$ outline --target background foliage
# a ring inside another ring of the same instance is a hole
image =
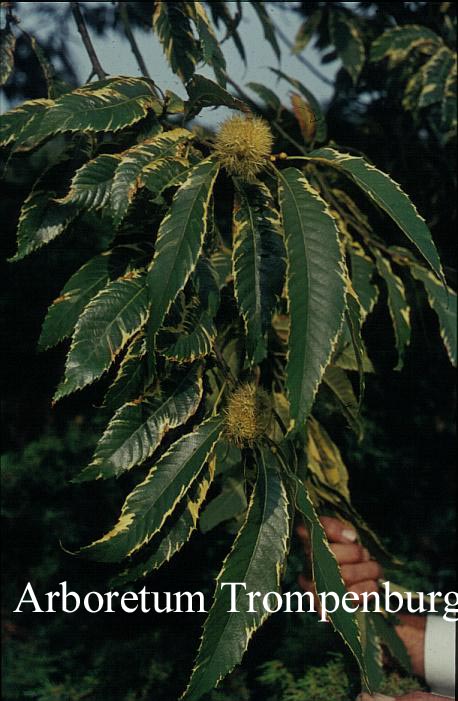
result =
[[[51,411],[48,400],[62,370],[59,352],[34,356],[40,325],[49,300],[57,295],[71,272],[97,250],[82,226],[64,245],[40,251],[33,260],[4,268],[8,292],[4,313],[9,341],[3,366],[8,369],[5,381],[6,444],[10,449],[3,461],[5,473],[5,517],[13,549],[6,559],[6,610],[11,611],[25,580],[37,581],[44,592],[61,579],[103,590],[107,572],[99,566],[73,561],[58,550],[58,540],[75,545],[88,541],[100,532],[101,512],[108,528],[122,498],[115,484],[92,491],[75,486],[70,493],[66,482],[87,462],[101,427],[85,396]],[[453,488],[451,371],[438,338],[436,317],[417,300],[423,293],[416,287],[409,300],[418,313],[402,373],[392,373],[396,361],[386,312],[380,304],[365,333],[380,375],[368,377],[364,407],[365,439],[359,444],[340,419],[335,421],[334,434],[351,469],[353,502],[396,553],[407,558],[405,584],[414,588],[449,588],[453,586],[454,519]],[[25,616],[19,625],[6,614],[5,623],[7,671],[4,698],[21,698],[26,692],[35,698],[94,698],[142,699],[158,686],[166,699],[184,687],[200,622],[196,617],[176,616],[176,623],[135,619],[96,622],[83,615],[76,620],[70,645],[66,620],[51,616],[39,624]],[[430,226],[440,247],[449,283],[456,283],[451,242],[455,213],[452,202],[454,183],[450,140],[427,108],[406,109],[402,104],[407,82],[395,63],[390,65],[367,62],[359,76],[343,68],[336,78],[335,94],[327,111],[330,138],[363,152],[402,185],[416,203],[429,203]],[[260,632],[240,671],[227,681],[227,698],[255,698],[270,685],[279,699],[287,685],[307,700],[313,681],[313,665],[321,664],[339,643],[318,631],[311,621],[284,620],[288,616],[277,616],[269,622],[270,630]],[[431,11],[432,4],[360,3],[354,16],[344,12],[339,21],[356,23],[366,48],[394,22],[426,26],[446,41],[454,18],[448,3],[442,3],[441,14]],[[224,527],[218,527],[211,539],[198,536],[154,581],[154,588],[211,589],[210,579],[230,541]],[[17,158],[7,175],[4,221],[11,223],[10,242],[6,239],[6,255],[13,255],[16,213],[48,156],[38,153],[32,170]],[[13,73],[5,89],[24,97],[45,97],[42,68],[28,57],[23,82]],[[303,13],[322,12],[319,23],[314,17],[316,41],[326,55],[333,45],[326,8],[340,3],[307,3]],[[114,19],[107,8],[97,16],[89,14],[88,25],[101,31]],[[293,677],[282,683],[282,666],[258,669],[267,657],[283,659]],[[282,115],[290,135],[301,140],[301,123],[295,119],[293,110]],[[328,665],[330,685],[337,665],[350,665],[349,684],[358,678],[350,660]],[[293,582],[301,560],[299,552],[290,562],[289,582]],[[420,72],[426,56],[411,56]],[[172,644],[175,658],[158,654]],[[70,70],[58,77],[72,82]],[[41,85],[39,95],[26,85]],[[320,672],[318,683],[324,686],[326,675]],[[224,699],[224,688],[212,695]],[[130,657],[132,665],[116,663]],[[51,59],[53,47],[44,46]],[[320,410],[328,413],[325,400]],[[62,659],[62,640],[67,651]]]

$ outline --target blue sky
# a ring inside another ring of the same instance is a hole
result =
[[[288,94],[291,88],[284,82],[279,83],[269,70],[269,66],[278,67],[277,59],[269,44],[265,39],[258,19],[248,2],[243,2],[243,18],[239,29],[247,54],[247,66],[240,58],[231,40],[225,42],[223,47],[230,76],[243,87],[250,81],[262,83],[273,89],[285,105],[289,104]],[[139,75],[139,70],[127,40],[120,37],[119,33],[110,31],[102,38],[92,33],[91,37],[102,65],[110,75]],[[169,69],[160,45],[154,33],[135,30],[136,38],[151,75],[160,87],[172,90],[182,97],[187,96],[182,83]],[[332,88],[323,81],[314,76],[312,72],[298,60],[280,40],[282,52],[281,69],[286,73],[301,80],[323,104],[331,97]],[[50,28],[36,12],[37,2],[20,2],[18,12],[22,26],[40,39],[55,28]],[[280,8],[276,2],[267,2],[266,6],[273,22],[293,41],[301,19],[294,13]],[[71,23],[70,45],[75,67],[81,83],[86,82],[91,70],[90,63],[75,26]],[[339,60],[321,67],[318,54],[310,45],[303,55],[331,80],[340,65]],[[204,117],[207,124],[213,125],[226,116],[224,108],[212,111],[206,109]],[[213,71],[204,65],[197,72],[213,79]],[[53,2],[53,6],[64,6],[68,3]],[[86,4],[99,5],[105,3],[81,3],[82,7]],[[233,5],[235,9],[236,2],[228,2],[229,6]]]

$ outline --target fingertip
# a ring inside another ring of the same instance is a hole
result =
[[[306,539],[308,535],[308,534],[307,530],[303,524],[298,524],[295,529],[297,536],[301,539]]]
[[[355,543],[358,537],[356,532],[352,529],[347,528],[343,528],[341,531],[341,536],[345,543],[346,542]]]

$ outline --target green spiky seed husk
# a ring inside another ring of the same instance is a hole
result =
[[[269,126],[265,120],[258,117],[234,116],[222,124],[214,142],[214,152],[229,174],[237,176],[248,182],[253,182],[266,163],[272,151],[273,137]]]
[[[272,409],[270,398],[266,391],[261,388],[257,387],[255,383],[247,383],[239,386],[230,396],[225,412],[225,428],[227,439],[240,448],[245,447],[252,447],[256,441],[266,434],[271,421]]]

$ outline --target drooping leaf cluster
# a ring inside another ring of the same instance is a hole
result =
[[[196,528],[202,511],[202,529],[207,531],[222,521],[237,517],[240,527],[217,579],[214,603],[206,622],[196,664],[184,699],[198,699],[216,685],[241,659],[253,634],[267,615],[259,603],[253,611],[228,612],[228,592],[219,586],[223,580],[246,582],[248,591],[279,592],[295,511],[300,512],[311,530],[315,579],[318,590],[344,594],[345,588],[318,517],[321,506],[357,525],[361,540],[382,563],[392,559],[350,503],[347,470],[337,447],[313,412],[317,392],[326,387],[338,411],[359,436],[364,431],[359,413],[366,373],[374,371],[363,338],[364,324],[380,297],[388,303],[400,368],[412,333],[407,287],[420,283],[438,319],[444,346],[456,365],[456,294],[446,284],[438,252],[424,219],[398,184],[363,157],[332,144],[325,146],[326,124],[319,105],[306,86],[276,70],[278,76],[297,89],[291,107],[305,140],[300,152],[264,154],[253,178],[226,168],[224,156],[214,149],[214,138],[188,126],[204,107],[224,105],[242,113],[252,133],[254,105],[226,91],[224,61],[202,3],[157,3],[152,21],[172,68],[186,81],[188,101],[160,91],[150,78],[111,77],[48,98],[28,101],[3,116],[0,137],[8,161],[51,147],[52,160],[24,202],[19,217],[16,262],[87,220],[111,225],[111,244],[77,270],[48,310],[39,343],[43,350],[69,338],[64,376],[54,395],[55,402],[102,379],[105,391],[103,403],[111,417],[80,480],[109,479],[137,469],[141,475],[112,529],[80,552],[86,556],[111,563],[128,559],[128,569],[118,576],[121,583],[147,575],[178,552]],[[403,655],[392,626],[339,609],[330,619],[357,659],[365,686],[377,688],[381,640]],[[353,80],[357,80],[362,59],[354,27],[343,11],[331,21],[331,33]],[[230,417],[232,426],[240,424],[240,437],[255,435],[255,440],[231,444],[227,426],[231,394],[253,384],[268,394],[271,409],[255,401],[251,412]],[[373,225],[380,218],[398,227],[399,245],[389,244]],[[271,44],[277,41],[262,2],[253,4]],[[219,84],[194,73],[201,57],[213,66]],[[281,109],[266,86],[252,87],[270,108]],[[251,156],[243,126],[234,137],[246,158]],[[210,487],[217,480],[220,493],[201,511]],[[228,205],[231,211],[232,228],[226,227]]]

